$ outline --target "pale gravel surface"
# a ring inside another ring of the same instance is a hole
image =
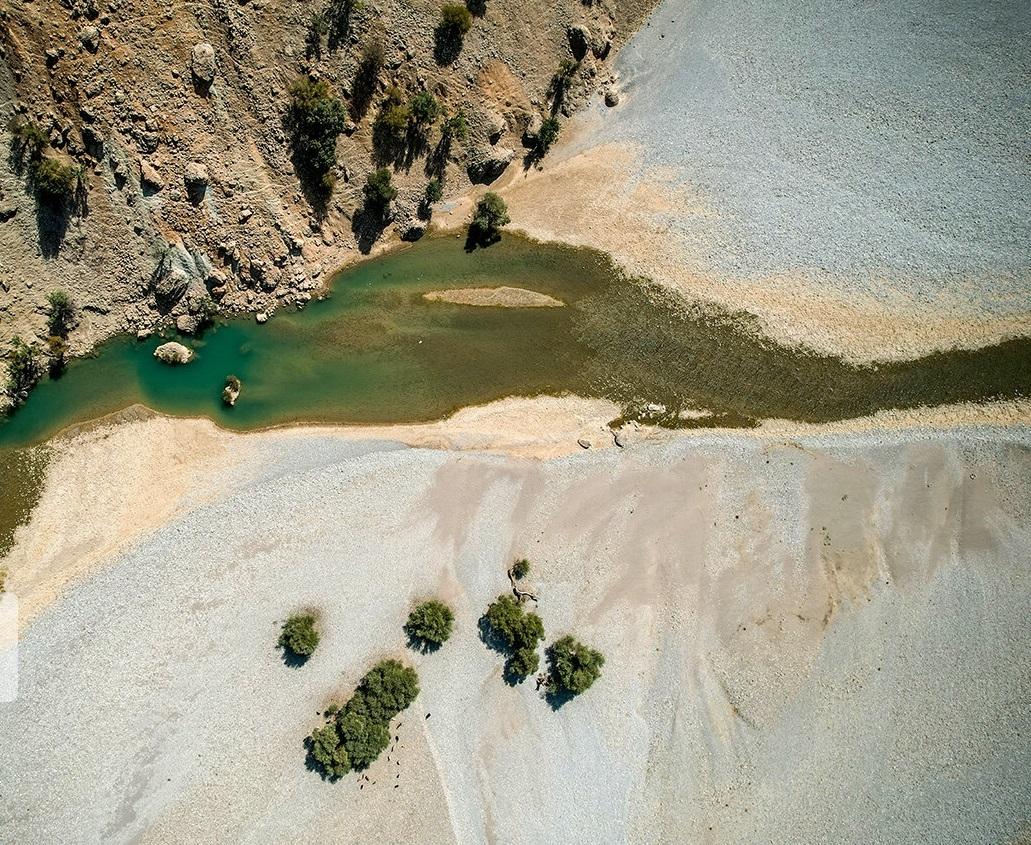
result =
[[[684,842],[1007,842],[1028,818],[1030,628],[1026,614],[1031,542],[1031,428],[812,435],[775,441],[749,436],[710,435],[539,461],[275,432],[252,439],[247,473],[220,494],[160,528],[48,608],[24,634],[21,699],[0,707],[0,840],[7,842],[153,841]],[[324,783],[303,768],[300,741],[333,691],[346,692],[373,659],[402,652],[400,626],[412,600],[439,592],[457,608],[457,635],[439,654],[416,657],[424,689],[400,730],[402,753],[372,769],[375,786]],[[582,699],[552,713],[527,684],[512,690],[499,680],[500,660],[475,638],[475,619],[504,583],[503,565],[518,553],[530,556],[549,636],[572,629],[609,656],[603,680]],[[323,608],[327,634],[314,659],[302,669],[286,668],[273,651],[277,619],[306,603]]]
[[[706,0],[666,0],[616,59],[623,99],[614,110],[599,103],[566,125],[564,142],[546,159],[543,172],[513,179],[506,188],[515,225],[539,237],[555,237],[610,250],[624,265],[698,297],[756,313],[773,337],[860,359],[908,357],[951,345],[970,346],[1031,332],[1031,55],[1031,5],[1022,0],[866,3],[783,0],[729,3]]]

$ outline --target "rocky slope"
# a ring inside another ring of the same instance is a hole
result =
[[[226,310],[267,311],[308,300],[331,270],[373,247],[351,230],[366,174],[373,169],[371,124],[386,86],[396,84],[408,95],[428,89],[450,114],[462,109],[469,120],[469,137],[452,151],[444,182],[445,199],[468,191],[472,175],[482,181],[521,161],[523,135],[549,106],[548,88],[561,60],[582,56],[564,111],[571,111],[591,89],[609,79],[611,58],[647,13],[651,0],[621,2],[491,0],[478,10],[456,61],[441,65],[434,58],[434,32],[441,6],[428,0],[376,0],[323,8],[327,21],[348,20],[312,44],[309,20],[318,7],[263,0],[152,3],[146,0],[5,0],[0,17],[0,97],[5,103],[0,139],[6,152],[12,146],[11,119],[31,120],[47,134],[49,155],[84,167],[84,210],[59,218],[38,207],[12,153],[0,163],[0,345],[14,337],[44,336],[44,296],[55,287],[67,290],[80,308],[70,340],[72,353],[81,353],[108,335],[123,330],[148,332],[163,321],[189,329],[210,295]],[[300,190],[283,121],[289,83],[306,73],[327,80],[349,107],[349,121],[337,144],[337,185],[323,215],[317,215]],[[424,159],[396,168],[393,222],[378,240],[420,233],[415,210],[427,182]],[[364,114],[351,94],[362,46],[372,38],[382,42],[386,59]]]

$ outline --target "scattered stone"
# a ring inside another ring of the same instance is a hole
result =
[[[192,335],[198,331],[202,322],[202,318],[196,315],[180,315],[176,320],[176,328],[181,334]]]
[[[613,88],[609,88],[605,90],[604,99],[605,105],[609,107],[615,107],[620,101],[620,96],[617,90]]]
[[[175,341],[165,343],[157,347],[154,352],[154,357],[166,364],[173,365],[177,365],[189,363],[192,359],[194,353],[189,348]]]
[[[197,162],[191,162],[186,165],[184,172],[184,181],[187,194],[191,202],[195,204],[202,200],[209,182],[209,176],[207,168],[204,164]]]
[[[6,222],[14,217],[17,213],[17,207],[13,202],[8,201],[0,203],[0,223]]]
[[[268,321],[269,317],[267,313],[263,312],[258,312],[255,316],[256,322],[259,324],[264,324]]]
[[[100,31],[96,26],[87,26],[81,30],[78,34],[79,41],[86,50],[91,53],[96,53],[99,47]]]
[[[585,439],[581,438],[576,441],[580,447],[584,449],[592,448],[590,442]]]
[[[191,65],[191,71],[197,83],[206,89],[212,84],[216,74],[216,64],[214,47],[208,42],[199,42],[192,48]]]
[[[141,183],[144,187],[149,188],[155,192],[159,192],[163,189],[165,184],[163,179],[155,167],[145,160],[141,158],[140,163],[140,177]]]

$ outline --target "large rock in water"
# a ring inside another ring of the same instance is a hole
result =
[[[505,170],[515,157],[515,151],[511,148],[482,146],[473,156],[473,162],[468,166],[467,170],[470,180],[475,183],[489,184],[498,178]]]
[[[189,363],[193,356],[193,352],[187,347],[175,341],[165,343],[157,347],[154,352],[154,357],[165,364],[176,365]]]

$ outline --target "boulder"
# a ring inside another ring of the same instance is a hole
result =
[[[607,107],[614,107],[619,103],[620,99],[619,92],[614,88],[609,88],[605,91],[604,98],[604,102]]]
[[[165,184],[163,179],[155,167],[145,160],[141,158],[140,163],[140,180],[143,187],[149,189],[154,192],[158,192],[162,190]]]
[[[96,53],[99,47],[100,31],[96,26],[87,26],[78,32],[78,38],[84,49],[91,53]]]
[[[242,388],[242,383],[235,375],[228,375],[225,384],[222,394],[222,400],[228,407],[233,407],[238,399]]]
[[[584,24],[582,24],[568,27],[567,35],[571,51],[576,59],[580,60],[584,58],[591,44],[592,40],[590,29]]]
[[[192,335],[196,333],[200,327],[202,322],[202,318],[196,315],[188,314],[179,316],[176,320],[176,327],[179,332],[186,335]]]
[[[209,182],[209,176],[207,168],[204,164],[197,162],[191,162],[186,165],[184,172],[184,182],[187,194],[192,203],[196,203],[202,200]]]
[[[497,179],[505,170],[515,157],[515,151],[511,148],[483,146],[478,149],[472,157],[472,161],[467,169],[470,180],[475,183],[489,184]]]
[[[158,276],[153,283],[153,289],[159,305],[164,308],[170,308],[181,299],[186,292],[189,284],[189,279],[185,272],[179,267],[173,267],[166,272]]]
[[[214,47],[208,42],[199,42],[192,48],[191,65],[191,71],[195,80],[205,88],[211,85],[215,77],[217,68]]]
[[[173,365],[177,365],[189,363],[193,356],[193,352],[187,347],[175,341],[165,343],[157,347],[154,352],[154,357],[166,364]]]
[[[267,313],[263,312],[258,312],[255,316],[256,322],[259,324],[263,324],[267,322],[269,318]]]

